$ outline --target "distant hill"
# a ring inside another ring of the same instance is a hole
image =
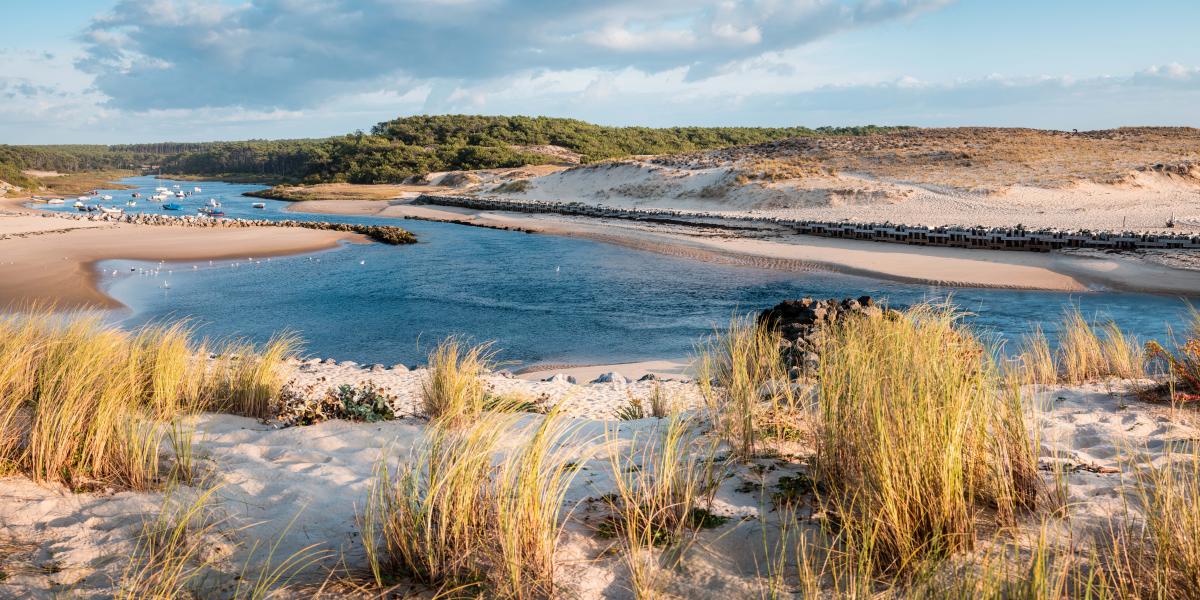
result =
[[[603,126],[572,119],[514,116],[443,115],[406,117],[379,123],[369,133],[361,132],[324,139],[258,140],[223,142],[134,144],[130,145],[0,146],[0,169],[9,174],[28,169],[67,172],[103,169],[135,169],[151,166],[165,174],[236,177],[281,182],[303,182],[398,183],[410,177],[436,171],[512,167],[560,162],[585,163],[633,155],[691,152],[805,136],[860,135],[907,129],[902,127],[873,127],[819,128],[687,127],[659,128]]]

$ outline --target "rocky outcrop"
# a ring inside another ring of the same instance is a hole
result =
[[[758,317],[759,325],[776,329],[780,336],[779,345],[782,356],[793,378],[815,374],[819,366],[819,336],[826,327],[845,319],[880,313],[886,309],[878,306],[869,295],[856,298],[817,300],[810,298],[784,301],[769,309],[763,311]]]

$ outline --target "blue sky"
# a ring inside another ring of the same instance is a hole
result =
[[[796,125],[905,124],[931,126],[982,125],[1091,129],[1140,124],[1200,126],[1200,38],[1192,31],[1200,19],[1200,3],[1189,1],[790,0],[5,0],[5,29],[0,39],[0,143],[108,143],[323,136],[349,132],[395,116],[422,113],[546,114],[620,125]]]

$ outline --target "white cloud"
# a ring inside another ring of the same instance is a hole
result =
[[[236,106],[293,108],[310,107],[347,91],[365,91],[381,77],[403,77],[416,81],[443,78],[472,82],[537,70],[618,69],[630,67],[653,73],[685,67],[694,81],[718,73],[724,65],[803,45],[836,32],[903,18],[945,4],[947,0],[808,0],[794,3],[774,0],[611,0],[603,3],[555,0],[460,0],[435,4],[390,0],[250,0],[236,7],[211,0],[120,0],[110,13],[96,19],[82,37],[86,54],[77,62],[80,69],[95,76],[95,85],[109,97],[114,107],[134,109]]]

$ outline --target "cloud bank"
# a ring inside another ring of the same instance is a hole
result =
[[[83,34],[84,52],[76,66],[95,77],[95,85],[116,108],[136,110],[230,106],[291,109],[310,107],[339,94],[378,88],[381,84],[417,86],[421,81],[493,79],[536,70],[633,69],[653,73],[684,68],[688,82],[705,79],[740,61],[802,45],[838,32],[905,18],[946,4],[946,0],[606,0],[252,0],[236,7],[213,0],[122,0],[107,14],[97,17]]]

